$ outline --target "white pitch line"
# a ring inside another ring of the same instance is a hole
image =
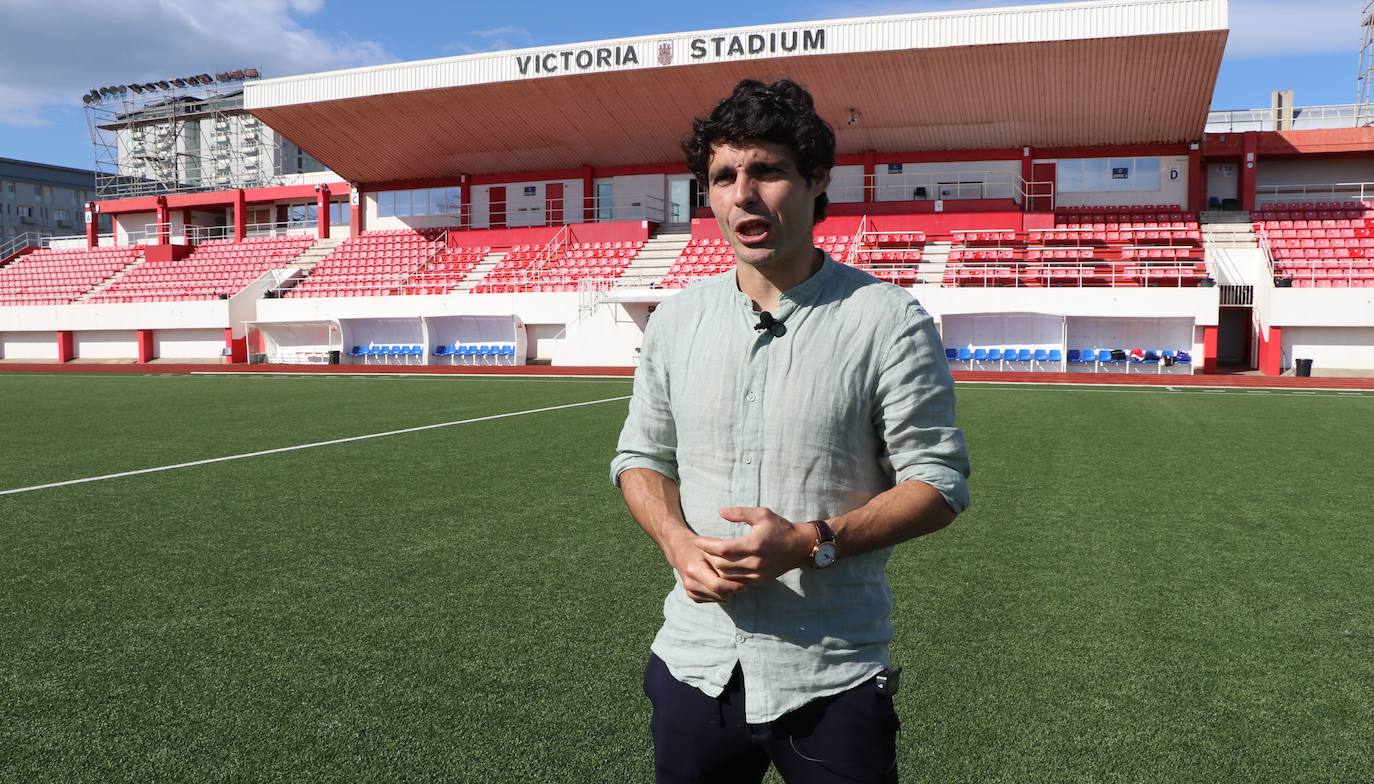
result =
[[[4,490],[0,490],[0,495],[7,495],[146,474],[257,457],[404,434],[533,414],[628,400],[629,395],[560,405],[426,425],[297,445],[155,467]]]

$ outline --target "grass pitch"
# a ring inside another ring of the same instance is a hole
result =
[[[0,781],[307,781],[639,782],[652,780],[647,706],[639,679],[672,577],[658,553],[627,516],[606,475],[626,403],[619,401],[0,497]],[[949,529],[898,549],[888,570],[897,600],[894,659],[905,666],[901,770],[904,782],[1027,782],[1374,781],[1374,406],[1374,395],[964,386],[958,398],[974,461],[973,507]],[[67,376],[0,375],[0,490],[442,422],[627,395],[629,381],[430,378]]]

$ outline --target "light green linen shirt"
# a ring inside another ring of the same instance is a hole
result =
[[[720,507],[763,506],[794,522],[834,517],[859,507],[900,481],[919,480],[934,486],[957,513],[967,506],[969,462],[962,432],[956,427],[953,383],[934,322],[909,292],[827,258],[812,277],[783,294],[774,316],[786,325],[782,337],[753,329],[758,320],[748,297],[738,290],[733,270],[693,286],[659,305],[647,326],[627,418],[611,468],[613,482],[628,468],[649,468],[678,482],[686,522],[701,536],[728,538],[744,535],[749,527],[720,519]],[[766,723],[815,699],[857,686],[889,664],[892,598],[885,571],[891,548],[849,556],[840,541],[840,559],[828,570],[794,569],[769,582],[747,588],[724,603],[693,603],[678,577],[664,604],[665,622],[651,647],[676,678],[714,697],[723,692],[738,661],[744,675],[747,722]]]

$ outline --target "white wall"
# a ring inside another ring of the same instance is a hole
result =
[[[946,348],[1013,348],[1042,349],[1063,348],[1063,318],[1056,315],[1025,313],[999,313],[995,314],[952,314],[945,317],[941,325],[942,338]]]
[[[1265,285],[1272,286],[1272,279],[1269,267],[1264,258],[1262,250],[1256,248],[1207,248],[1205,254],[1210,270],[1219,284],[1252,285],[1256,286]]]
[[[1274,288],[1270,295],[1270,305],[1265,323],[1286,328],[1300,326],[1327,327],[1374,327],[1374,289],[1358,288],[1318,289]]]
[[[1186,207],[1188,195],[1188,166],[1189,160],[1187,156],[1136,156],[1141,157],[1159,157],[1161,166],[1159,190],[1144,191],[1065,192],[1056,188],[1055,206],[1060,207],[1091,205],[1149,205],[1168,204]],[[1169,179],[1172,171],[1177,171],[1177,179]],[[1048,162],[1050,159],[1040,159],[1036,162]],[[1105,160],[1101,159],[1078,159],[1083,160]]]
[[[1300,358],[1313,359],[1313,375],[1322,375],[1323,371],[1338,370],[1353,370],[1374,371],[1374,327],[1285,327],[1282,332],[1282,366],[1286,368],[1295,365],[1294,360]]]
[[[154,356],[160,359],[207,359],[220,357],[225,346],[224,333],[222,329],[167,329],[155,330],[153,334]]]
[[[90,330],[74,332],[73,338],[75,358],[88,359],[136,359],[138,355],[136,330]]]
[[[1182,319],[1086,317],[1068,319],[1068,349],[1085,349],[1120,348],[1129,352],[1132,348],[1171,350],[1188,350],[1200,363],[1201,359],[1195,347],[1194,326],[1192,320]]]
[[[913,194],[916,188],[925,188],[927,199],[946,198],[1019,199],[1018,179],[1020,175],[1021,161],[978,161],[911,163],[902,164],[902,172],[889,174],[887,164],[876,164],[875,169],[876,201],[907,201],[915,198]],[[949,185],[942,187],[940,183],[963,183],[959,186]]]
[[[1207,193],[1209,201],[1213,197],[1223,200],[1238,198],[1239,172],[1242,164],[1238,163],[1211,164],[1207,166]]]
[[[55,331],[35,331],[31,332],[0,332],[0,358],[10,360],[21,360],[26,359],[55,361],[58,357],[57,336]]]
[[[579,222],[584,220],[582,179],[507,183],[496,186],[506,188],[506,225],[512,227],[541,226],[546,224],[546,199],[548,182],[561,182],[563,186],[563,200],[564,222]],[[479,185],[471,188],[470,220],[473,228],[490,228],[490,197],[491,185]],[[525,187],[535,187],[535,193],[531,196],[524,195]]]
[[[833,167],[831,171],[831,181],[826,193],[831,203],[857,203],[863,201],[863,165],[843,165]]]
[[[130,232],[141,234],[148,224],[156,223],[156,212],[147,212],[145,213],[129,213],[112,216],[112,220],[116,237],[115,245],[125,245],[130,244],[128,236]]]
[[[181,302],[116,303],[75,304],[54,306],[0,307],[0,331],[20,331],[152,329],[203,328],[217,327],[221,330],[229,325],[228,300],[204,300]]]

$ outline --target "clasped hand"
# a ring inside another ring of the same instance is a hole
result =
[[[722,602],[749,586],[773,579],[787,571],[802,565],[814,541],[814,535],[764,507],[731,507],[719,510],[721,517],[728,521],[747,524],[752,529],[742,537],[727,539],[699,536],[689,530],[673,543],[668,559],[679,574],[687,594],[696,602]]]

